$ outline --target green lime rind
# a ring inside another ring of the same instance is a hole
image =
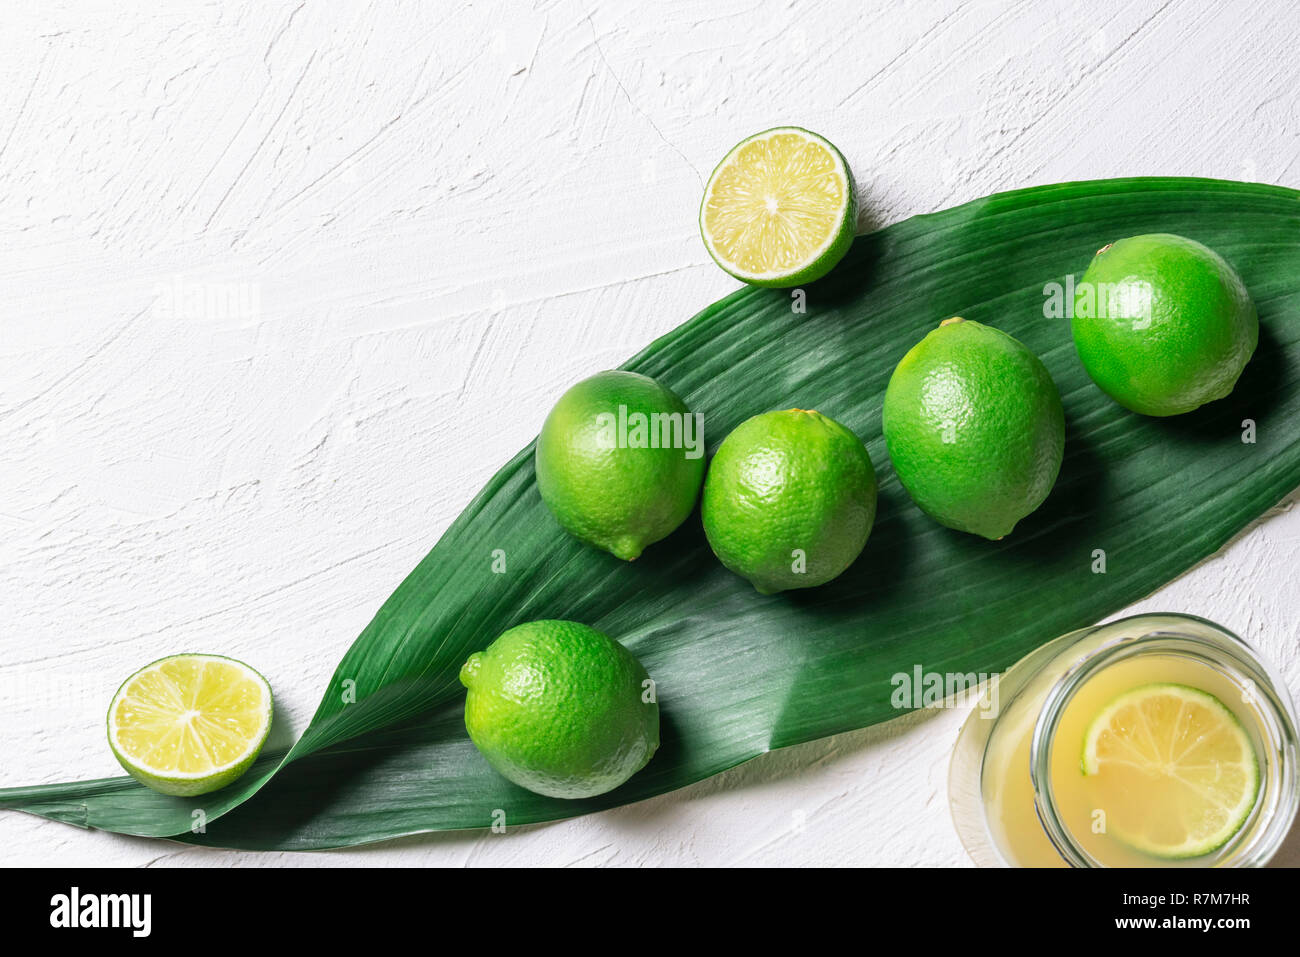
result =
[[[1135,850],[1160,859],[1181,860],[1202,857],[1220,849],[1238,833],[1249,818],[1258,797],[1260,782],[1258,759],[1248,733],[1238,716],[1217,697],[1201,689],[1180,683],[1158,682],[1141,686],[1121,694],[1107,704],[1089,724],[1084,736],[1080,759],[1081,772],[1086,777],[1099,773],[1098,742],[1118,711],[1136,700],[1156,694],[1167,694],[1196,701],[1220,717],[1226,726],[1235,731],[1243,751],[1249,758],[1249,790],[1241,794],[1227,822],[1217,831],[1175,847],[1160,845],[1135,835],[1112,828],[1114,836]]]
[[[855,178],[842,153],[827,139],[802,127],[782,126],[765,130],[747,137],[735,145],[715,167],[706,183],[698,214],[699,230],[707,252],[717,265],[735,278],[750,285],[771,288],[791,288],[811,283],[827,275],[847,253],[855,237],[858,211]],[[842,207],[836,229],[805,263],[785,272],[757,274],[749,273],[726,261],[716,249],[705,223],[705,213],[716,176],[743,147],[755,140],[779,133],[796,133],[826,148],[836,161],[844,176],[846,200]]]
[[[581,540],[628,561],[637,559],[645,548],[669,535],[691,514],[697,500],[705,472],[704,441],[699,423],[676,394],[647,375],[607,370],[576,384],[561,397],[546,419],[536,444],[535,462],[538,487],[543,500],[561,526]]]
[[[836,421],[817,412],[793,409],[764,413],[746,420],[727,436],[717,450],[706,477],[701,509],[705,535],[714,553],[727,568],[749,580],[763,594],[826,584],[844,572],[861,553],[874,523],[878,483],[866,448],[854,433]]]
[[[535,793],[569,800],[592,797],[617,788],[650,761],[659,745],[659,711],[654,686],[642,664],[618,642],[587,626],[573,621],[543,620],[519,625],[504,632],[485,650],[471,655],[460,670],[460,682],[466,686],[465,725],[471,739],[487,762],[505,778]]]
[[[1056,482],[1064,452],[1064,414],[1059,392],[1043,362],[1014,337],[981,323],[953,318],[929,333],[901,359],[888,382],[882,410],[882,428],[895,473],[917,506],[942,525],[993,540],[1004,538],[1045,500]]]
[[[274,703],[272,690],[265,677],[245,663],[226,656],[202,653],[178,653],[160,658],[140,668],[120,684],[109,705],[106,721],[108,742],[116,759],[130,775],[153,790],[172,796],[191,797],[209,793],[228,786],[248,771],[257,758],[265,744],[273,721]],[[210,774],[157,773],[126,754],[118,747],[112,715],[124,691],[139,675],[167,662],[178,659],[197,659],[222,661],[234,664],[262,684],[266,697],[266,712],[260,736],[239,759]]]
[[[1093,381],[1116,402],[1140,414],[1163,417],[1185,413],[1230,394],[1258,345],[1259,327],[1256,307],[1239,275],[1219,254],[1192,239],[1170,234],[1145,234],[1116,241],[1098,251],[1076,288],[1071,331],[1080,360]]]

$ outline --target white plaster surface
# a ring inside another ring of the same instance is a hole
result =
[[[0,785],[115,774],[101,729],[104,702],[132,666],[180,649],[213,650],[251,661],[274,681],[286,732],[301,729],[335,663],[377,607],[494,470],[535,434],[549,405],[572,381],[621,361],[736,285],[707,259],[694,223],[703,176],[740,136],[784,121],[812,127],[839,144],[859,176],[866,227],[1018,186],[1130,174],[1208,175],[1294,185],[1300,180],[1300,18],[1292,1],[905,2],[624,4],[583,2],[239,2],[141,5],[5,2],[0,18]],[[580,820],[495,835],[443,835],[323,854],[241,854],[119,837],[0,812],[0,860],[9,863],[196,865],[966,864],[945,804],[945,766],[962,714],[946,711],[787,750],[681,792]],[[1294,573],[1300,510],[1279,513],[1139,608],[1201,613],[1257,640],[1300,694],[1300,622]],[[186,302],[194,291],[230,293],[228,308]]]

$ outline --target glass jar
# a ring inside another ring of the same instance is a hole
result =
[[[980,866],[1262,866],[1287,837],[1300,800],[1297,772],[1297,734],[1293,707],[1285,687],[1242,639],[1210,621],[1181,614],[1145,614],[1069,633],[1035,650],[997,679],[962,727],[949,768],[949,798],[956,830],[972,859]],[[1080,723],[1129,690],[1153,685],[1178,686],[1212,694],[1234,714],[1251,741],[1258,771],[1258,786],[1248,816],[1220,846],[1184,857],[1157,856],[1107,832],[1105,812],[1090,806],[1081,761],[1087,723]]]

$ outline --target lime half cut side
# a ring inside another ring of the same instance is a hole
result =
[[[1091,723],[1085,736],[1081,770],[1092,780],[1093,794],[1105,816],[1108,832],[1139,851],[1165,859],[1195,858],[1212,852],[1226,844],[1244,825],[1255,803],[1259,785],[1258,761],[1250,737],[1235,714],[1212,694],[1183,684],[1149,684],[1125,693],[1106,706]]]
[[[153,662],[132,675],[118,690],[108,711],[108,738],[116,758],[131,775],[155,790],[171,795],[192,796],[218,790],[241,776],[255,760],[269,734],[273,709],[271,689],[265,679],[250,667],[233,659],[214,655],[178,654]]]
[[[791,287],[814,281],[829,272],[850,248],[856,228],[856,197],[851,171],[840,152],[823,137],[798,127],[780,127],[751,136],[734,147],[713,172],[706,186],[700,212],[701,233],[708,252],[723,269],[744,282],[762,286]]]

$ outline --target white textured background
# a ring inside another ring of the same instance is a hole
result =
[[[736,285],[707,259],[695,227],[702,177],[739,137],[782,122],[812,127],[839,144],[859,177],[865,228],[1000,190],[1069,179],[1139,174],[1208,175],[1296,185],[1300,180],[1300,17],[1293,2],[911,2],[620,4],[606,2],[348,3],[242,1],[125,12],[117,3],[4,3],[0,16],[0,786],[118,773],[100,727],[111,691],[135,666],[179,649],[223,652],[254,663],[276,687],[280,738],[302,728],[333,665],[383,600],[494,470],[535,434],[548,407],[572,381],[618,363]],[[0,812],[0,860],[23,864],[964,864],[944,798],[947,757],[962,715],[948,711],[776,753],[685,791],[573,822],[495,835],[446,835],[316,855],[244,855],[106,835]],[[1300,693],[1300,628],[1294,572],[1300,510],[1277,515],[1140,607],[1201,613],[1257,640]],[[231,294],[236,309],[166,310],[165,289]]]

